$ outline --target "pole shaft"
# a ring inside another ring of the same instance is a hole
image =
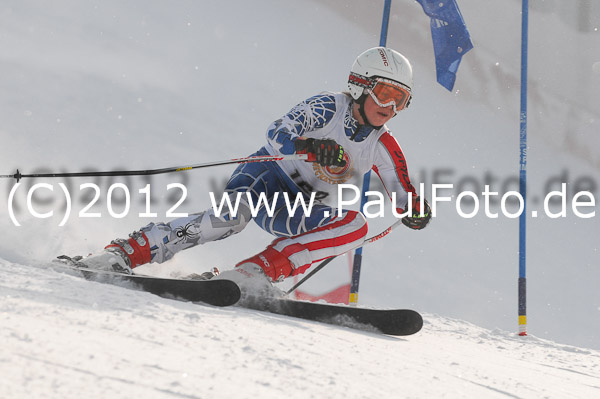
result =
[[[362,262],[362,247],[359,247],[355,252],[353,266],[350,289],[349,304],[356,305],[358,301],[358,295],[360,278],[360,274]],[[389,18],[391,7],[391,0],[385,0],[382,21],[379,45],[385,47],[387,42],[387,37],[389,22]],[[364,175],[362,188],[361,207],[362,212],[367,201],[366,191],[369,189],[370,183],[370,172],[368,172]]]
[[[518,291],[518,313],[519,335],[527,335],[526,330],[527,319],[526,314],[526,238],[527,202],[527,67],[528,45],[528,0],[522,0],[522,29],[521,52],[521,96],[520,100],[521,104],[520,117],[520,163],[519,184],[521,196],[523,197],[523,211],[519,218],[519,268]]]
[[[67,177],[85,177],[108,176],[125,176],[152,175],[170,173],[217,166],[223,165],[249,163],[254,162],[268,162],[284,160],[307,160],[307,154],[293,154],[291,155],[277,155],[273,156],[269,155],[253,156],[205,163],[185,166],[163,168],[159,169],[141,170],[106,171],[100,172],[75,172],[55,173],[21,174],[17,169],[17,173],[12,175],[0,175],[0,178],[15,178],[18,182],[21,178],[30,177],[28,178]]]

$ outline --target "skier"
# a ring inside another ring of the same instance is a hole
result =
[[[292,108],[287,114],[270,125],[267,132],[267,143],[253,155],[307,154],[310,161],[284,161],[241,164],[233,173],[224,191],[232,197],[241,192],[239,208],[235,216],[227,210],[217,218],[213,209],[163,223],[151,223],[130,235],[129,239],[116,239],[101,252],[76,260],[88,267],[114,270],[126,273],[143,264],[168,261],[179,251],[212,241],[223,239],[239,232],[253,219],[261,228],[277,237],[266,249],[216,277],[236,281],[244,291],[260,291],[273,292],[273,283],[304,272],[315,262],[347,252],[360,246],[367,235],[367,221],[362,213],[344,209],[339,217],[338,211],[325,203],[325,199],[337,193],[337,184],[344,183],[373,169],[379,176],[389,194],[395,193],[395,208],[402,214],[412,204],[412,213],[401,220],[410,229],[423,229],[430,220],[431,212],[427,201],[421,213],[418,196],[409,178],[406,161],[401,149],[384,124],[409,105],[412,97],[412,68],[407,58],[390,48],[376,47],[359,54],[352,67],[348,82],[348,92],[337,93],[327,92],[311,97]],[[314,193],[317,200],[308,216],[300,206],[290,215],[282,195],[274,198],[277,192],[287,192],[292,200],[299,192],[309,196]],[[253,218],[245,192],[250,193],[255,205],[263,192],[270,205],[275,201],[275,212],[269,217],[265,205]],[[202,278],[214,277],[215,272],[206,272]]]

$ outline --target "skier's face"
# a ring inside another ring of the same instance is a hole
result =
[[[395,115],[394,110],[392,105],[385,107],[381,107],[374,102],[370,95],[367,95],[364,104],[364,111],[369,123],[374,126],[380,126],[386,123]]]

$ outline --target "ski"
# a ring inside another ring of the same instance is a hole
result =
[[[389,335],[400,336],[405,336],[414,334],[421,330],[423,323],[422,317],[418,312],[408,309],[372,309],[293,300],[289,299],[263,299],[243,301],[238,305],[248,308],[272,313],[342,326],[365,331],[378,332]]]
[[[97,282],[111,284],[144,291],[166,298],[195,302],[201,302],[216,306],[232,306],[240,300],[241,293],[237,284],[229,280],[191,280],[164,278],[135,274],[131,275],[105,270],[90,269],[85,267],[56,262],[54,265],[77,271],[86,279]]]
[[[166,298],[195,302],[201,302],[216,306],[229,306],[237,304],[242,307],[287,316],[347,327],[359,330],[384,333],[388,335],[403,336],[414,334],[421,330],[424,321],[418,312],[408,309],[372,309],[293,300],[248,296],[239,302],[241,295],[240,287],[232,281],[215,279],[207,280],[198,280],[163,278],[135,274],[131,275],[107,270],[90,269],[84,266],[57,262],[54,265],[76,271],[85,278],[92,281],[111,284],[144,291]]]

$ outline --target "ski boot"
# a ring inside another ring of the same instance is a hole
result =
[[[136,231],[130,235],[129,239],[117,239],[112,241],[102,252],[84,257],[79,256],[71,257],[64,255],[57,257],[63,262],[74,266],[90,268],[90,269],[103,270],[127,274],[133,274],[132,270],[136,267],[150,262],[151,258],[150,250],[148,240],[144,233],[140,231]]]
[[[57,257],[59,263],[63,263],[67,265],[98,270],[103,270],[127,274],[132,274],[132,270],[129,263],[128,258],[122,250],[111,248],[103,250],[101,253],[96,254],[92,254],[86,257],[78,256],[70,257],[66,255],[62,255]]]
[[[289,259],[270,245],[260,253],[238,263],[234,269],[225,271],[220,274],[218,278],[231,280],[238,284],[242,292],[242,302],[253,302],[257,300],[271,298],[280,298],[286,295],[281,289],[274,286],[274,283],[283,281],[284,278],[290,276],[294,269],[293,265]]]

